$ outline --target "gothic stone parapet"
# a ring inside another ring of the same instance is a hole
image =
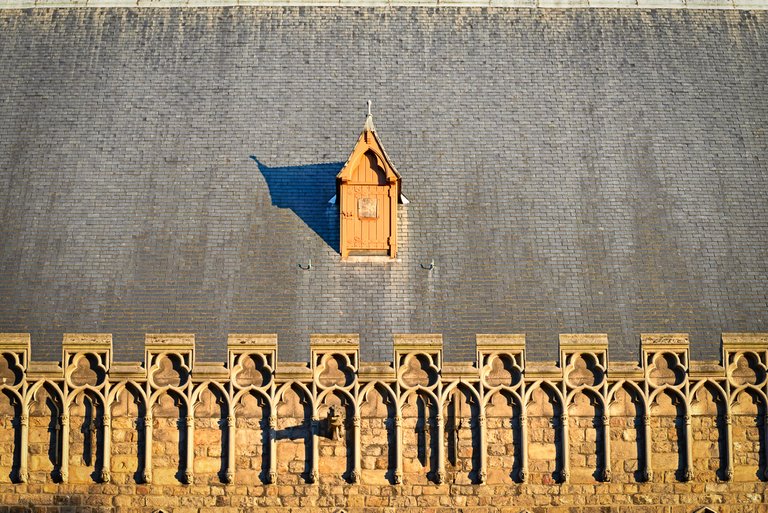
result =
[[[31,362],[29,334],[0,334],[1,438],[8,455],[0,463],[7,480],[17,483],[148,483],[188,485],[216,482],[226,485],[313,485],[331,482],[385,486],[420,485],[560,486],[564,483],[588,483],[609,487],[614,483],[759,482],[766,479],[768,334],[723,333],[721,362],[690,361],[687,334],[642,334],[640,362],[610,362],[606,334],[561,334],[558,362],[531,362],[526,359],[524,335],[478,335],[476,362],[444,362],[441,335],[396,335],[392,362],[360,362],[358,334],[311,335],[309,362],[280,362],[276,335],[230,334],[226,363],[196,362],[194,334],[147,334],[144,362],[112,362],[112,336],[103,334],[65,334],[60,362]]]

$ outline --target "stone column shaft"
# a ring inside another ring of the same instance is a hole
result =
[[[725,473],[725,480],[730,482],[733,478],[733,456],[732,433],[732,417],[730,413],[726,413],[724,420],[726,427],[726,437],[725,444],[727,455]]]
[[[277,481],[277,418],[270,414],[269,421],[269,472],[268,479],[270,484],[275,484]]]
[[[152,448],[153,426],[153,420],[151,415],[149,415],[144,417],[145,445],[144,464],[143,481],[146,483],[151,483],[152,479]]]
[[[519,477],[521,482],[526,482],[528,477],[528,422],[525,404],[521,405],[520,426],[520,437],[521,441],[520,448],[520,456],[521,460]]]
[[[480,466],[478,476],[478,482],[483,485],[487,480],[487,432],[486,417],[481,413],[478,419],[479,434]]]
[[[445,480],[446,475],[445,472],[445,464],[444,447],[445,443],[444,438],[444,419],[441,413],[442,409],[440,405],[436,418],[437,442],[437,472],[435,479],[438,484],[442,484]]]
[[[605,482],[611,481],[612,477],[611,458],[610,423],[610,419],[607,413],[602,418],[602,424],[604,444],[603,469],[603,476],[602,480]]]
[[[693,459],[692,450],[693,440],[691,418],[690,414],[687,411],[684,415],[685,431],[685,464],[684,481],[693,481]]]
[[[764,423],[763,432],[764,440],[768,440],[768,408],[764,408]],[[768,461],[768,443],[766,443],[763,448],[764,449],[766,461]],[[768,480],[768,468],[767,467],[764,474],[764,478]]]
[[[652,453],[651,449],[652,441],[652,437],[650,423],[650,417],[647,413],[643,415],[644,444],[644,465],[645,481],[653,481],[652,458]]]
[[[312,459],[311,457],[311,468],[309,478],[309,483],[317,483],[319,476],[318,468],[319,460],[319,436],[320,422],[319,418],[313,417],[311,420],[311,434],[310,438]]]
[[[66,483],[68,481],[69,473],[69,444],[70,418],[68,412],[61,416],[61,429],[60,434],[61,438],[60,445],[60,475],[62,482]]]
[[[353,432],[354,468],[353,468],[350,481],[353,483],[359,483],[361,478],[361,418],[356,414],[353,418]]]
[[[192,484],[194,479],[193,469],[194,461],[194,417],[190,415],[186,417],[185,421],[186,429],[186,458],[184,475],[186,484]]]
[[[395,436],[396,440],[395,455],[395,463],[394,476],[393,480],[395,484],[401,484],[403,476],[403,468],[402,455],[404,448],[403,443],[402,418],[399,414],[394,419]]]
[[[104,484],[110,482],[111,478],[111,441],[112,437],[111,422],[111,415],[105,413],[103,419],[103,457],[101,473],[101,480]]]
[[[569,422],[567,414],[564,413],[560,415],[561,431],[562,441],[561,439],[562,459],[562,469],[560,475],[560,481],[563,483],[567,483],[569,479],[570,475],[569,446]]]
[[[235,470],[235,462],[236,430],[236,418],[232,415],[228,415],[226,421],[228,430],[227,435],[228,439],[227,448],[228,451],[227,462],[226,481],[230,484],[234,482]]]
[[[23,483],[27,483],[29,476],[28,470],[29,450],[29,417],[25,408],[20,417],[20,445],[21,443],[20,455],[19,474],[18,479]]]

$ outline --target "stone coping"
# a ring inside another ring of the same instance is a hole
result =
[[[687,9],[768,10],[768,0],[0,0],[0,9],[57,8],[89,7],[94,8],[112,8],[116,7],[133,8],[219,7],[236,6],[281,6],[285,7],[308,6],[327,7],[331,6],[346,7],[457,7],[553,9],[578,8],[645,9]]]

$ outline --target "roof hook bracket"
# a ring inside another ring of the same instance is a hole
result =
[[[313,267],[312,262],[311,258],[306,266],[300,263],[298,265],[299,268],[303,270],[311,270]]]
[[[433,258],[430,263],[427,265],[421,264],[420,262],[420,265],[422,269],[432,271],[435,267],[435,263]]]

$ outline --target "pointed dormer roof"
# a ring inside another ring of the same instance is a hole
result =
[[[380,161],[380,165],[386,171],[388,182],[399,182],[401,177],[386,152],[377,134],[371,111],[371,101],[367,100],[368,109],[365,122],[363,129],[353,150],[341,170],[337,176],[337,180],[341,182],[349,181],[359,158],[370,150],[376,154]]]

